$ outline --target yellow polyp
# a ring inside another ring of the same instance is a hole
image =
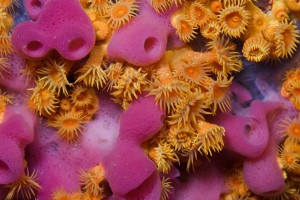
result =
[[[284,0],[285,5],[287,6],[289,10],[297,12],[298,11],[300,11],[300,2],[297,0]]]
[[[0,30],[7,32],[12,28],[13,24],[13,19],[9,14],[9,13],[0,7]]]
[[[210,71],[210,67],[208,66],[213,58],[207,53],[194,52],[193,50],[184,48],[179,50],[178,49],[178,53],[176,52],[171,58],[170,64],[174,72],[174,76],[181,78],[185,81],[189,83],[200,85],[208,76],[208,74]]]
[[[222,10],[223,5],[221,1],[217,0],[214,0],[210,2],[209,5],[210,8],[212,12],[217,13]]]
[[[278,0],[274,2],[272,6],[272,10],[271,12],[272,16],[278,20],[280,22],[285,22],[289,20],[289,10],[286,5],[285,5],[283,1],[279,0]]]
[[[117,82],[113,87],[111,94],[117,102],[119,102],[122,104],[125,100],[126,104],[132,101],[133,100],[138,98],[138,96],[142,91],[146,85],[147,83],[146,78],[147,74],[140,68],[137,70],[130,66],[126,66],[128,67],[125,67],[124,72]]]
[[[89,9],[96,11],[98,11],[98,12],[101,16],[105,16],[107,13],[109,5],[109,1],[107,0],[88,0],[87,3],[88,5],[89,3]]]
[[[196,123],[198,119],[204,119],[203,115],[206,114],[211,114],[208,110],[208,102],[210,101],[205,93],[203,93],[198,89],[194,88],[196,89],[192,92],[187,93],[183,98],[184,98],[181,103],[177,105],[172,114],[172,115],[169,116],[169,120],[168,121],[170,125],[178,124],[181,125],[192,124]]]
[[[212,71],[218,75],[228,76],[232,71],[238,72],[242,70],[242,63],[240,59],[239,60],[240,55],[236,50],[236,46],[228,40],[227,40],[222,37],[209,42],[207,44],[208,49],[212,52],[209,53],[215,55],[215,59],[213,63],[211,64],[212,68]]]
[[[165,64],[161,64],[157,70],[157,77],[160,82],[164,85],[167,85],[171,83],[174,79],[173,74],[169,66],[170,65]]]
[[[188,11],[189,15],[193,22],[194,23],[201,27],[209,22],[210,19],[215,18],[212,16],[214,16],[208,8],[203,4],[198,1],[194,1],[188,8]]]
[[[170,8],[171,6],[171,1],[169,0],[150,0],[150,2],[149,2],[151,6],[156,12],[160,13],[164,12]]]
[[[300,116],[298,116],[292,119],[290,118],[287,118],[281,121],[281,123],[279,124],[281,128],[278,133],[281,135],[284,135],[282,136],[287,137],[287,140],[293,142],[293,143],[297,143],[300,142]]]
[[[1,35],[0,36],[0,56],[6,57],[10,55],[13,51],[11,41],[11,36],[6,33]]]
[[[5,199],[6,200],[20,199],[25,200],[30,200],[33,198],[34,198],[36,191],[40,190],[43,188],[36,182],[37,176],[37,175],[36,171],[33,171],[30,176],[30,174],[28,168],[26,168],[24,173],[15,181],[7,185],[4,186],[9,189],[9,191]]]
[[[274,34],[274,38],[276,46],[276,53],[278,56],[279,57],[284,58],[291,57],[296,50],[297,46],[297,45],[299,42],[299,31],[296,26],[292,23],[283,23],[285,24],[280,24]]]
[[[182,41],[187,42],[188,42],[194,39],[196,34],[197,25],[194,23],[192,19],[191,19],[186,15],[179,12],[172,15],[171,23],[174,28],[176,29],[176,33]]]
[[[75,72],[78,76],[75,83],[80,82],[81,82],[86,86],[92,87],[96,86],[98,90],[100,87],[104,87],[105,84],[107,80],[107,77],[104,68],[106,64],[107,63],[103,62],[105,52],[104,51],[104,47],[105,46],[102,45],[98,46],[94,46],[94,47],[91,52],[87,61],[80,69]]]
[[[94,28],[96,32],[97,39],[99,40],[103,40],[107,39],[110,33],[109,27],[108,27],[107,23],[99,20],[95,21],[93,23]]]
[[[14,96],[12,95],[1,91],[1,88],[0,90],[0,123],[1,125],[4,115],[4,113],[8,105],[12,105],[13,104],[12,100],[13,101]]]
[[[195,130],[189,125],[181,126],[183,125],[176,124],[172,126],[171,126],[169,130],[167,139],[174,148],[174,149],[178,151],[185,150],[185,149],[187,150],[191,148],[193,144],[196,134]]]
[[[87,193],[91,194],[96,197],[99,196],[103,197],[103,199],[105,195],[104,193],[105,187],[104,185],[106,181],[105,176],[105,171],[102,165],[100,164],[99,164],[87,171],[81,171],[80,176],[80,180],[82,187],[82,188],[86,194]]]
[[[110,4],[108,10],[108,16],[109,18],[107,22],[111,25],[112,28],[117,28],[132,20],[130,19],[137,15],[138,7],[135,1],[130,1],[120,0],[118,1]]]
[[[11,5],[12,7],[13,1],[14,0],[2,0],[0,3],[0,8],[5,9],[5,10],[9,8]]]
[[[105,71],[106,75],[108,79],[108,84],[106,85],[109,92],[110,91],[111,91],[114,85],[115,86],[117,84],[119,79],[123,73],[124,69],[123,64],[124,63],[118,62],[114,63],[111,63]]]
[[[44,87],[44,83],[45,82],[41,81],[36,84],[35,88],[28,89],[32,92],[31,95],[29,105],[34,107],[32,109],[40,115],[42,115],[46,113],[49,114],[55,113],[57,106],[56,104],[58,104],[58,100],[54,91]]]
[[[169,194],[171,193],[171,189],[173,188],[171,181],[170,182],[169,178],[165,178],[165,176],[163,176],[161,180],[161,186],[162,190],[160,200],[168,200],[169,198]]]
[[[48,125],[53,127],[57,128],[58,132],[59,135],[68,142],[72,142],[78,139],[84,128],[83,123],[85,123],[83,119],[83,116],[73,112],[71,111],[58,114],[53,117],[54,118],[48,121]]]
[[[84,86],[78,85],[76,85],[73,89],[71,95],[71,100],[74,106],[78,107],[82,107],[80,108],[87,106],[92,103],[92,100],[96,98],[96,94],[93,88],[89,88]]]
[[[271,43],[266,40],[262,37],[251,37],[247,39],[244,44],[243,47],[242,51],[244,56],[247,60],[256,62],[260,62],[267,59],[270,53]]]
[[[0,75],[3,79],[3,72],[8,72],[8,70],[10,66],[9,59],[4,57],[0,57]]]
[[[226,35],[236,38],[239,38],[246,30],[247,25],[249,24],[250,14],[245,8],[246,7],[234,6],[230,6],[222,9],[218,16],[222,30]]]
[[[212,112],[215,113],[216,113],[218,107],[222,112],[225,112],[231,109],[231,94],[229,90],[229,86],[231,85],[233,78],[234,77],[232,77],[228,79],[225,77],[217,77],[217,80],[213,81],[208,87],[208,92],[212,101]]]
[[[207,39],[213,40],[218,38],[221,32],[220,26],[218,22],[214,20],[215,21],[209,21],[211,22],[207,23],[202,27],[201,26],[200,32],[203,37]]]
[[[158,144],[159,145],[149,150],[149,157],[153,160],[157,167],[157,169],[158,171],[163,173],[166,174],[171,170],[171,166],[172,167],[174,162],[178,162],[179,160],[178,156],[177,155],[174,150],[169,145],[165,144],[164,145]]]
[[[71,200],[71,194],[67,193],[64,189],[60,188],[62,189],[58,189],[52,193],[51,198],[51,200]]]
[[[213,156],[212,155],[213,152],[219,152],[223,149],[224,145],[223,137],[225,132],[224,128],[215,124],[212,124],[202,120],[198,120],[195,126],[195,129],[197,133],[197,137],[196,142],[198,147],[198,151],[202,154],[209,156]]]
[[[151,78],[152,80],[149,85],[148,92],[149,90],[149,95],[155,95],[155,101],[159,104],[161,108],[166,109],[169,113],[173,109],[175,109],[179,103],[183,101],[184,97],[189,91],[191,87],[188,83],[184,81],[177,78],[175,74],[170,67],[171,63],[169,63],[174,57],[169,53],[171,52],[166,52],[164,58],[157,64],[156,68],[153,73]],[[181,50],[178,52],[174,53],[174,56],[180,54]]]
[[[300,159],[300,146],[298,143],[292,142],[290,141],[292,140],[286,140],[282,146],[280,147],[279,148],[279,156],[280,162],[285,170],[290,173],[291,172],[300,175],[300,163],[299,165]]]
[[[62,60],[57,61],[57,60],[52,59],[48,59],[43,62],[45,62],[45,66],[44,66],[36,71],[36,72],[39,76],[39,78],[38,78],[41,83],[41,80],[44,84],[43,86],[49,89],[49,90],[56,91],[60,94],[61,90],[65,95],[69,95],[68,94],[67,86],[71,86],[72,84],[68,82],[67,75],[67,68],[65,67],[66,63]]]
[[[128,12],[128,7],[124,5],[117,5],[119,6],[115,6],[112,10],[112,16],[113,16],[117,19],[123,18],[125,14],[126,15]]]
[[[236,196],[245,197],[247,197],[248,196],[250,192],[244,180],[242,170],[242,166],[236,165],[238,166],[234,166],[233,168],[226,172],[225,179],[226,186],[230,189],[231,193],[236,194]]]
[[[64,98],[65,99],[60,100],[60,105],[59,106],[60,110],[65,111],[70,111],[72,106],[71,103],[72,102],[68,99]]]

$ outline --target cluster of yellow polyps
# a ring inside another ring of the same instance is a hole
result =
[[[69,61],[63,59],[59,57],[50,58],[50,57],[34,62],[28,60],[24,73],[30,73],[31,78],[35,79],[36,84],[35,87],[30,89],[30,97],[28,101],[28,104],[31,109],[40,115],[46,117],[48,120],[48,125],[52,126],[58,129],[58,134],[68,141],[71,142],[77,139],[82,131],[84,123],[91,120],[98,110],[99,108],[98,98],[94,89],[91,85],[89,71],[83,71],[87,68],[83,66],[80,70],[77,71],[78,76],[76,81],[74,83],[70,83],[67,76],[73,64]],[[98,86],[98,82],[92,81],[92,86]],[[84,76],[89,78],[85,79],[82,79]],[[96,78],[92,75],[92,79]],[[89,70],[93,69],[91,66]],[[88,65],[89,61],[85,64]],[[89,58],[92,60],[92,56]]]
[[[82,189],[82,190],[77,192],[71,193],[66,192],[63,188],[59,189],[54,192],[52,196],[52,200],[100,200],[105,198],[106,196],[106,192],[108,185],[106,180],[104,176],[104,169],[101,164],[100,164],[87,171],[81,171],[81,173],[79,177],[81,183]]]
[[[133,17],[137,15],[138,11],[138,6],[136,0],[119,0],[115,1],[105,0],[80,0],[94,27],[96,34],[98,42],[99,41],[105,40],[109,38],[113,30],[129,22]]]
[[[282,121],[280,125],[281,127],[281,131],[280,129],[279,134],[285,136],[285,140],[283,144],[281,146],[279,150],[280,153],[279,156],[283,169],[285,169],[288,174],[295,174],[300,175],[300,115],[298,115],[298,116],[292,119],[291,118],[287,118]]]
[[[3,71],[7,71],[7,70],[9,66],[8,59],[7,57],[12,53],[12,49],[9,32],[13,25],[13,20],[10,14],[13,4],[13,2],[9,0],[5,0],[0,2],[0,76],[4,76],[2,74]]]
[[[259,62],[268,59],[273,59],[286,58],[290,56],[295,52],[298,41],[299,33],[292,19],[295,15],[299,16],[299,11],[295,11],[296,8],[288,5],[295,1],[287,0],[283,2],[279,1],[275,1],[273,5],[272,10],[269,14],[265,13],[250,0],[226,0],[222,1],[214,0],[197,0],[195,1],[187,1],[183,3],[183,8],[172,15],[171,23],[181,40],[188,42],[196,38],[198,28],[200,28],[200,34],[207,39],[214,39],[224,34],[232,38],[237,38],[244,42],[242,51],[244,57],[250,61]],[[170,2],[166,0],[165,2]]]
[[[294,106],[297,110],[300,110],[300,68],[294,68],[286,72],[283,82],[281,86],[281,95],[286,98],[289,99]]]

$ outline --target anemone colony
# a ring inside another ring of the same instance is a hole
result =
[[[230,89],[235,78],[243,69],[243,59],[252,62],[268,62],[291,58],[297,49],[299,33],[296,23],[300,15],[300,2],[292,0],[276,0],[266,7],[260,7],[256,1],[246,0],[149,0],[149,4],[158,15],[163,16],[172,11],[169,21],[170,27],[179,39],[180,47],[167,49],[158,61],[146,66],[137,66],[122,59],[113,60],[109,59],[106,49],[113,34],[119,29],[126,29],[126,25],[138,16],[143,3],[135,0],[80,0],[81,6],[90,20],[95,31],[96,42],[89,55],[80,60],[67,60],[55,52],[39,59],[27,59],[21,72],[31,84],[26,93],[26,106],[43,120],[47,121],[47,125],[55,128],[58,135],[69,145],[77,143],[85,132],[85,125],[93,121],[101,105],[97,95],[101,89],[110,94],[113,101],[121,106],[125,112],[140,95],[154,96],[156,104],[166,113],[163,127],[156,135],[142,144],[145,152],[154,163],[161,177],[161,199],[165,200],[172,196],[172,178],[168,175],[173,168],[186,169],[187,175],[199,167],[203,161],[212,159],[223,150],[226,128],[206,120],[223,113],[231,111],[233,95]],[[283,193],[272,195],[258,195],[249,189],[243,178],[242,163],[238,163],[226,171],[225,181],[228,191],[220,197],[225,200],[250,199],[299,199],[300,151],[300,115],[294,118],[286,118],[280,122],[279,134],[285,137],[278,146],[278,161],[287,184]],[[69,193],[60,187],[52,194],[52,200],[73,199],[103,199],[111,195],[103,167],[100,163],[89,170],[78,172],[81,188],[79,192]],[[19,5],[17,1],[1,0],[0,5],[0,77],[6,76],[10,67],[9,59],[13,52],[11,37],[14,25],[12,16]],[[24,161],[24,172],[18,180],[2,185],[9,190],[6,200],[18,198],[32,199],[36,192],[42,189],[38,182],[36,171],[29,172],[26,161]],[[290,101],[296,109],[300,111],[300,69],[296,67],[286,72],[280,90],[281,95]],[[1,88],[0,95],[0,107],[1,123],[6,106],[14,104],[14,94]],[[195,48],[195,41],[201,41],[205,45]],[[155,41],[145,43],[146,50],[152,46]]]

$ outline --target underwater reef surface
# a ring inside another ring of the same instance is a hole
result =
[[[243,0],[87,0],[1,0],[0,5],[0,148],[0,199],[79,200],[121,199],[126,200],[238,200],[242,199],[287,200],[300,200],[300,108],[299,27],[300,3],[292,0],[259,1]]]

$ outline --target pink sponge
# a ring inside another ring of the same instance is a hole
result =
[[[34,137],[34,129],[35,119],[32,113],[28,111],[23,107],[8,107],[4,114],[4,118],[0,126],[0,144],[0,184],[8,184],[18,179],[22,174],[24,170],[24,163],[23,165],[24,157],[24,150],[27,145],[33,141]]]
[[[258,195],[267,196],[278,195],[284,192],[286,184],[285,183],[282,170],[281,170],[277,161],[277,146],[273,137],[271,137],[267,147],[262,156],[252,159],[247,159],[244,161],[243,172],[245,182],[251,191]]]
[[[129,108],[124,114],[121,119],[119,138],[115,147],[103,160],[103,165],[105,169],[105,175],[114,194],[121,196],[123,196],[129,192],[137,188],[157,170],[154,164],[146,155],[140,145],[144,141],[154,135],[162,127],[163,123],[162,123],[164,114],[155,103],[153,96],[145,97],[141,96],[138,100],[134,101]]]
[[[174,44],[169,46],[183,45],[174,38],[175,33],[170,27],[170,15],[172,11],[167,12],[162,15],[158,14],[149,4],[147,0],[141,0],[140,5],[139,12],[138,16],[134,17],[129,24],[124,25],[114,32],[107,47],[107,53],[109,58],[113,60],[119,60],[128,62],[134,65],[141,66],[146,66],[154,63],[160,60],[163,55],[165,51],[167,46],[168,36],[171,37]],[[175,44],[176,42],[179,44]]]
[[[155,100],[154,96],[144,97],[146,96],[141,96],[135,101],[130,106],[130,107],[122,116],[120,124],[120,139],[123,142],[128,142],[132,143],[132,142],[140,144],[148,139],[153,136],[154,133],[158,132],[163,125],[163,119],[165,115],[159,107],[155,105]]]
[[[228,192],[223,177],[224,175],[222,171],[218,166],[221,166],[214,161],[210,163],[205,161],[203,164],[195,173],[191,173],[187,181],[183,182],[176,180],[174,185],[175,189],[174,197],[170,199],[179,200],[219,200],[221,195],[222,194]]]
[[[81,7],[79,1],[75,0],[48,0],[45,4],[36,22],[24,22],[16,26],[12,35],[12,43],[15,50],[24,56],[32,58],[37,58],[44,57],[50,50],[54,49],[65,58],[71,60],[77,60],[86,56],[94,45],[95,41],[95,33],[92,25],[88,17]]]
[[[128,200],[136,200],[140,199],[145,200],[156,200],[160,199],[161,193],[161,189],[162,189],[161,185],[161,181],[158,173],[156,172],[154,172],[149,178],[144,181],[144,183],[137,188],[125,195],[125,199]]]
[[[31,19],[36,20],[37,20],[41,12],[44,5],[48,0],[24,0],[24,6],[26,10],[27,14]]]
[[[33,81],[28,78],[28,76],[23,73],[24,68],[25,64],[25,59],[24,59],[19,55],[15,53],[14,53],[9,56],[9,67],[6,71],[1,72],[3,76],[0,76],[0,85],[10,90],[16,91],[18,93],[26,93],[28,88],[32,86],[34,84]]]
[[[234,115],[227,113],[220,114],[216,116],[213,120],[213,122],[224,127],[226,131],[224,139],[226,148],[246,157],[253,158],[259,157],[264,151],[268,143],[269,139],[269,133],[267,121],[267,114],[275,110],[281,106],[281,103],[277,102],[266,102],[258,100],[254,100],[250,105],[249,109],[245,110],[240,114]]]
[[[46,122],[42,120],[37,132],[34,142],[27,147],[28,156],[28,164],[31,170],[35,169],[38,174],[38,183],[42,186],[43,190],[39,191],[37,198],[43,200],[51,199],[51,194],[56,190],[62,188],[69,192],[74,192],[80,190],[80,182],[79,178],[80,170],[86,170],[91,168],[100,163],[104,155],[111,151],[115,145],[119,130],[119,121],[122,110],[116,104],[111,101],[110,96],[101,93],[99,100],[101,104],[99,112],[94,120],[84,125],[85,127],[84,131],[78,141],[73,143],[68,143],[61,138],[60,138],[55,129],[47,126]]]

